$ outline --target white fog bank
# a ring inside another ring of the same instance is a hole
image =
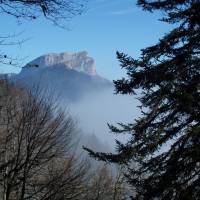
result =
[[[128,135],[123,135],[117,136],[111,133],[107,125],[107,123],[115,125],[119,122],[128,123],[132,123],[139,115],[139,110],[136,106],[140,104],[135,98],[135,96],[125,95],[117,95],[113,94],[114,90],[109,89],[104,91],[100,93],[93,93],[82,98],[81,101],[74,103],[70,103],[69,108],[72,114],[78,121],[80,128],[86,133],[90,134],[94,134],[99,140],[105,144],[107,144],[113,148],[115,143],[115,138],[123,142],[127,141]]]

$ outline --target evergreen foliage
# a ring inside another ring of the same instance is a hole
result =
[[[126,69],[128,78],[123,78],[114,82],[117,93],[138,95],[141,103],[141,108],[142,116],[131,124],[119,124],[115,126],[110,125],[110,129],[115,133],[128,133],[132,136],[127,143],[123,144],[117,141],[117,154],[101,153],[96,153],[91,150],[86,148],[91,155],[101,160],[119,163],[126,166],[126,175],[129,182],[135,190],[135,194],[134,199],[143,199],[147,200],[156,199],[184,200],[195,199],[200,199],[200,0],[138,0],[138,5],[145,10],[152,12],[157,10],[162,12],[165,16],[160,20],[172,24],[174,28],[154,45],[141,50],[141,57],[138,59],[134,59],[123,53],[117,52],[117,56],[121,64],[121,67]]]

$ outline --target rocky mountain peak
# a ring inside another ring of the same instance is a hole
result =
[[[66,67],[67,68],[75,70],[81,72],[83,72],[89,75],[94,76],[96,75],[96,68],[94,59],[91,57],[87,55],[89,54],[85,51],[81,51],[81,52],[74,53],[70,52],[58,53],[49,53],[39,57],[35,59],[29,63],[25,66],[26,68],[35,66],[39,68],[43,68],[50,67],[55,66],[53,67],[61,66],[61,65]]]

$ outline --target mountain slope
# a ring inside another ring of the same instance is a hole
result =
[[[26,65],[19,74],[14,77],[14,81],[18,84],[24,85],[30,87],[39,86],[43,89],[48,89],[52,91],[58,95],[71,101],[75,101],[80,99],[83,96],[89,93],[96,92],[112,87],[112,83],[96,74],[95,62],[93,58],[89,57],[85,51],[77,53],[72,53],[64,52],[66,53],[57,54],[53,53],[44,55],[37,58]]]

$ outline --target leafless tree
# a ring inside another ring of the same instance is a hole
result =
[[[0,53],[0,64],[5,66],[8,65],[16,67],[21,67],[23,64],[23,58],[19,59],[18,57],[14,57],[11,55],[6,51],[5,51],[4,47],[9,48],[17,47],[20,48],[24,42],[25,42],[30,39],[29,38],[25,38],[25,39],[22,38],[23,32],[19,32],[19,33],[8,34],[7,36],[1,36],[0,34],[0,48],[1,46]]]
[[[0,3],[0,11],[1,13],[5,13],[13,16],[20,20],[21,19],[26,19],[31,20],[35,19],[41,15],[42,13],[45,17],[45,18],[51,21],[55,24],[60,26],[62,24],[61,21],[65,21],[68,20],[77,15],[80,15],[85,10],[84,5],[86,4],[87,0],[1,0]]]
[[[104,166],[99,166],[91,175],[87,184],[86,185],[86,189],[84,199],[87,200],[124,200],[126,199],[125,180],[123,174],[121,170],[116,171],[118,172],[113,173],[111,168],[109,166],[103,165]]]
[[[54,103],[54,100],[45,98],[37,92],[33,93],[29,91],[20,90],[1,79],[0,86],[1,87],[0,94],[0,153],[0,198],[3,200],[15,200],[34,199],[38,200],[61,199],[77,199],[83,186],[84,179],[87,169],[86,165],[82,161],[78,161],[75,155],[70,151],[71,147],[71,138],[75,131],[75,125],[71,117],[60,111]]]

